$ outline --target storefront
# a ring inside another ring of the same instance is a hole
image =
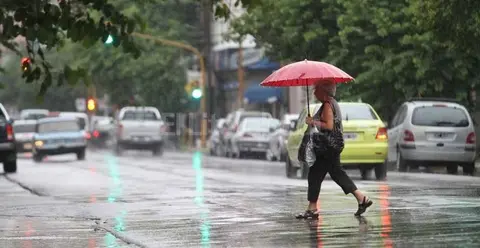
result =
[[[242,106],[238,106],[237,102],[239,85],[238,78],[238,68],[237,64],[238,58],[238,45],[228,45],[223,44],[214,48],[214,67],[219,97],[217,102],[219,107],[223,108],[220,114],[224,115],[241,107],[248,110],[259,110],[271,112],[274,116],[278,117],[282,115],[288,107],[287,102],[288,99],[287,90],[283,88],[277,88],[263,87],[259,86],[260,82],[280,67],[279,63],[271,61],[265,56],[264,49],[260,48],[256,48],[254,43],[248,43],[242,45],[243,57],[244,79],[244,92],[243,101],[241,102]]]

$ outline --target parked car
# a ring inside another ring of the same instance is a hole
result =
[[[211,155],[219,156],[222,154],[220,150],[221,149],[220,144],[220,134],[225,122],[225,119],[223,118],[216,120],[215,126],[213,130],[209,140],[208,143],[209,150]]]
[[[164,141],[163,139],[166,131],[166,126],[161,117],[160,113],[156,107],[125,107],[120,110],[116,127],[116,132],[114,140],[114,149],[117,154],[121,154],[123,150],[128,149],[147,150],[151,150],[154,155],[163,155]]]
[[[43,118],[48,117],[49,113],[49,110],[45,109],[25,109],[20,112],[20,119],[25,120],[37,120]]]
[[[17,152],[31,152],[33,145],[33,139],[37,122],[36,120],[18,120],[14,122],[13,127],[14,131],[15,141]]]
[[[276,127],[274,131],[269,135],[269,149],[266,156],[268,161],[275,161],[277,160],[282,161],[286,161],[287,153],[286,145],[289,134],[298,118],[299,114],[287,114],[282,118],[281,125]]]
[[[225,153],[224,153],[227,157],[231,157],[233,155],[232,150],[232,144],[231,140],[232,138],[238,130],[240,124],[245,118],[252,117],[272,118],[271,114],[267,112],[253,111],[246,111],[241,109],[236,111],[235,111],[228,115],[225,124],[225,128],[221,134],[221,138],[222,144],[225,149]]]
[[[416,98],[402,104],[397,111],[393,119],[390,123],[388,132],[390,145],[389,154],[389,160],[395,163],[399,171],[406,171],[410,168],[414,168],[420,166],[431,166],[446,165],[448,173],[452,174],[457,173],[458,166],[463,166],[463,173],[472,175],[475,170],[476,146],[476,134],[474,128],[474,124],[470,115],[464,106],[451,99],[433,98]]]
[[[15,143],[15,139],[13,125],[13,121],[8,114],[5,108],[0,103],[0,162],[3,163],[3,168],[5,173],[13,173],[17,171],[17,155]]]
[[[386,178],[387,172],[388,139],[386,127],[374,109],[369,104],[354,102],[340,102],[339,105],[341,110],[345,144],[345,148],[341,154],[341,165],[345,168],[355,168],[359,169],[362,175],[362,179],[366,179],[370,171],[374,169],[377,180]],[[298,149],[307,126],[305,123],[307,112],[306,107],[301,113],[293,131],[289,136],[287,146],[288,154],[286,164],[286,173],[287,177],[293,177],[300,168],[302,178],[306,178],[308,174],[308,166],[304,163],[298,162]],[[310,106],[311,113],[316,113],[322,104],[314,104]]]
[[[76,154],[78,160],[84,160],[86,156],[86,145],[87,140],[84,132],[79,125],[78,120],[74,117],[49,117],[38,120],[36,125],[34,138],[33,139],[33,150],[32,148],[33,160],[36,162],[41,162],[46,155],[58,155],[72,153]]]
[[[233,136],[231,140],[231,149],[232,157],[239,157],[241,158],[255,153],[260,155],[262,158],[266,158],[266,153],[269,148],[269,135],[276,127],[280,126],[280,120],[272,118],[252,117],[248,117],[243,120],[238,127],[237,132]]]

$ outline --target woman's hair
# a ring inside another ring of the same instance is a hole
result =
[[[329,96],[334,97],[335,97],[336,93],[336,84],[333,82],[326,80],[322,80],[324,81],[318,81],[317,83],[317,87],[318,87],[325,91]]]

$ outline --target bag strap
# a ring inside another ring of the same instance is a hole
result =
[[[335,122],[336,122],[337,117],[336,110],[332,103],[329,101],[327,101],[323,104],[329,104],[333,114],[333,121],[334,123],[332,132],[333,131],[338,131],[336,126],[337,126]],[[322,106],[323,108],[323,105]]]

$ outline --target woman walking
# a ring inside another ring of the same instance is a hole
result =
[[[303,218],[314,219],[318,218],[319,212],[317,209],[317,203],[320,191],[321,185],[328,171],[333,180],[341,187],[345,194],[353,194],[358,202],[358,209],[354,216],[359,216],[365,212],[367,208],[371,206],[373,202],[359,190],[340,165],[340,152],[333,149],[329,149],[316,155],[316,160],[309,170],[308,179],[308,198],[309,204],[305,213],[298,215],[297,218]],[[310,133],[312,127],[316,127],[319,130],[326,130],[333,133],[338,132],[343,133],[342,119],[339,105],[334,98],[336,91],[336,84],[329,81],[323,81],[316,84],[314,92],[315,97],[323,104],[320,110],[312,117],[306,117],[306,123],[308,126],[307,133]],[[343,137],[342,134],[337,137]]]

